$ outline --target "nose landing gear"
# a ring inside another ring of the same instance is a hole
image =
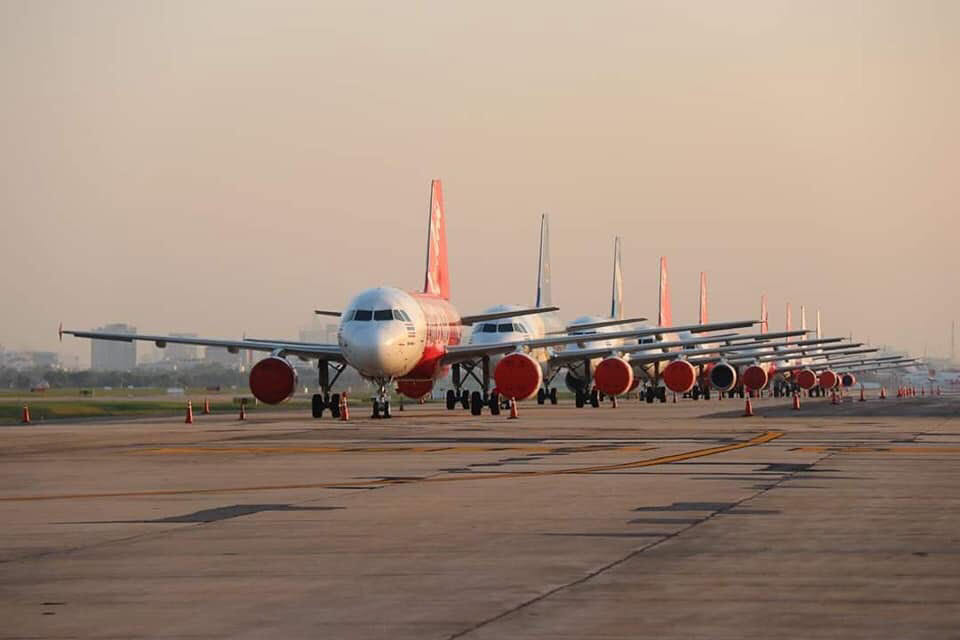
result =
[[[390,397],[388,389],[389,380],[377,380],[378,388],[377,395],[372,398],[372,419],[378,419],[382,418],[387,419],[392,417],[390,402]]]

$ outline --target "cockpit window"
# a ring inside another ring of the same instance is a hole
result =
[[[386,321],[393,320],[393,309],[386,309],[384,310],[375,310],[373,313],[373,319],[377,321]]]
[[[502,323],[498,325],[498,332],[503,333],[508,333],[514,331],[514,327],[513,323]]]
[[[370,321],[372,317],[373,313],[371,310],[366,310],[356,309],[352,319],[356,321]]]
[[[393,309],[393,315],[394,319],[403,321],[410,322],[409,316],[403,310],[397,309]]]
[[[514,326],[515,331],[523,333],[528,333],[526,326],[520,323],[516,323]]]
[[[497,333],[497,325],[495,324],[488,323],[481,325],[480,330],[483,333]]]

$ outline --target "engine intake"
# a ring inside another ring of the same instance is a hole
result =
[[[798,384],[802,389],[809,390],[815,387],[818,381],[815,373],[809,369],[802,369],[797,372],[793,376]]]
[[[819,384],[824,389],[831,389],[837,386],[839,379],[837,374],[830,370],[822,371],[819,376]]]
[[[601,361],[596,367],[594,374],[595,383],[598,389],[606,395],[615,396],[620,395],[634,388],[634,375],[632,366],[623,358],[616,356],[611,356]]]
[[[272,405],[282,403],[293,395],[297,386],[297,376],[296,371],[290,362],[284,358],[275,356],[270,356],[256,363],[251,370],[249,378],[250,389],[254,396],[261,402]]]
[[[856,376],[850,373],[844,373],[840,378],[841,383],[843,387],[853,387],[856,383]]]
[[[742,376],[743,384],[750,390],[756,391],[765,388],[769,379],[767,372],[763,367],[756,365],[752,365],[747,367]]]
[[[662,378],[667,388],[676,393],[686,393],[692,389],[696,381],[696,371],[692,365],[685,360],[676,360],[668,364],[662,373]]]
[[[507,355],[500,360],[494,371],[494,377],[499,394],[508,398],[514,398],[519,401],[533,397],[542,386],[543,375],[540,363],[526,353],[516,352]]]
[[[710,384],[715,388],[723,392],[729,391],[736,385],[737,379],[737,373],[735,368],[727,363],[721,362],[714,365],[711,369],[709,375]]]

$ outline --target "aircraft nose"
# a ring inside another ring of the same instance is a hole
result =
[[[404,352],[406,333],[402,325],[396,322],[377,322],[349,322],[342,332],[342,347],[346,361],[362,374],[371,377],[395,377],[403,374],[407,359]]]

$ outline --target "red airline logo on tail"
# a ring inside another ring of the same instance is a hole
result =
[[[441,180],[433,180],[431,184],[430,217],[428,235],[427,262],[424,289],[425,293],[438,296],[446,299],[450,299],[450,286],[448,266],[444,208],[442,185]]]
[[[672,316],[670,304],[669,288],[667,278],[667,271],[666,258],[661,256],[660,263],[660,279],[659,284],[660,288],[659,311],[659,326],[663,327],[672,326]]]

